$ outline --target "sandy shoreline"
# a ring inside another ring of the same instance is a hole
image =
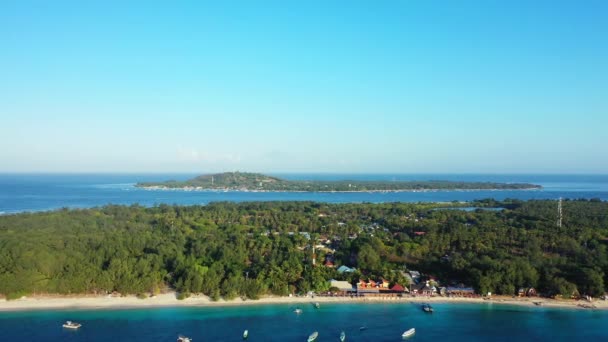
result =
[[[167,293],[150,298],[140,299],[134,296],[119,297],[105,296],[35,296],[8,301],[4,299],[0,299],[0,311],[44,310],[53,309],[84,309],[99,308],[116,309],[158,307],[214,307],[242,305],[289,304],[309,304],[313,302],[326,303],[417,303],[421,302],[438,303],[470,303],[485,304],[514,305],[533,307],[538,307],[537,302],[543,307],[567,308],[576,309],[590,309],[582,307],[583,305],[592,306],[596,309],[608,309],[608,301],[596,300],[592,302],[569,300],[558,300],[542,298],[530,298],[494,297],[490,299],[475,298],[421,297],[356,298],[344,297],[267,297],[256,300],[243,300],[239,298],[228,301],[221,300],[212,302],[207,296],[195,296],[182,300],[177,300],[175,293]]]

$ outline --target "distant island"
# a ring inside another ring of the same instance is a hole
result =
[[[215,174],[201,175],[189,180],[183,181],[170,180],[161,182],[138,182],[135,187],[151,189],[212,190],[253,191],[282,191],[305,192],[358,192],[381,191],[421,191],[444,190],[518,190],[541,189],[540,185],[524,183],[467,182],[438,180],[418,181],[366,181],[356,180],[320,181],[295,181],[283,179],[258,173],[238,172],[227,172]]]

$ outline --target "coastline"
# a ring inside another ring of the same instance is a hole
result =
[[[203,295],[193,296],[182,300],[178,300],[175,293],[171,292],[143,299],[132,296],[119,297],[115,296],[75,296],[39,295],[8,301],[4,299],[0,299],[0,312],[39,310],[84,309],[119,309],[169,307],[214,307],[252,305],[292,304],[306,305],[314,302],[327,303],[416,303],[424,302],[446,304],[451,303],[514,305],[531,307],[544,307],[586,310],[592,309],[597,310],[608,310],[608,301],[600,300],[589,302],[582,300],[561,300],[533,297],[520,297],[497,296],[490,298],[438,297],[412,297],[408,296],[402,297],[360,297],[356,298],[346,297],[264,297],[257,300],[244,300],[240,299],[212,301],[209,297]],[[542,303],[540,306],[535,303]]]
[[[269,190],[247,189],[226,189],[214,188],[192,187],[143,186],[138,186],[134,183],[133,188],[151,191],[164,191],[205,192],[215,192],[219,193],[230,192],[241,192],[264,193],[393,193],[410,192],[414,193],[425,192],[464,192],[487,191],[527,191],[542,190],[542,187],[514,188],[500,188],[460,189],[456,188],[452,189],[402,189],[380,190],[338,190],[318,191],[296,190]]]

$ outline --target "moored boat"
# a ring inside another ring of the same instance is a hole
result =
[[[243,339],[247,339],[248,337],[248,330],[244,330],[243,335]]]
[[[340,335],[340,341],[343,342],[346,340],[346,335],[344,331],[342,331]]]
[[[321,308],[320,307],[320,304],[317,302],[316,302],[312,305],[317,309]]]
[[[191,338],[183,336],[180,335],[179,337],[178,335],[177,342],[191,342],[192,340]]]
[[[415,334],[415,328],[412,328],[406,331],[402,334],[402,338],[406,338],[411,336]]]
[[[316,332],[314,332],[308,337],[307,342],[311,342],[316,341],[316,340],[318,336],[318,332],[314,331]]]
[[[431,305],[429,304],[423,304],[422,307],[423,311],[427,312],[428,313],[432,313],[433,311],[433,309]]]
[[[64,329],[65,328],[72,329],[77,329],[81,327],[82,325],[79,323],[74,322],[70,321],[65,321],[67,322],[63,324]]]
[[[298,308],[296,308],[293,312],[297,314],[301,314],[302,313],[302,309]]]

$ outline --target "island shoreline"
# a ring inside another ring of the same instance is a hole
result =
[[[59,310],[113,309],[117,310],[126,309],[152,308],[189,307],[222,307],[268,305],[309,305],[313,303],[345,304],[352,303],[364,304],[395,303],[404,303],[416,304],[420,303],[461,304],[512,305],[526,307],[540,307],[585,310],[593,309],[600,310],[608,310],[608,301],[596,300],[592,302],[581,300],[562,300],[534,297],[517,297],[499,296],[488,298],[406,296],[402,297],[389,296],[385,297],[327,297],[321,296],[308,297],[264,297],[257,300],[244,300],[240,298],[229,300],[212,301],[209,297],[201,295],[178,300],[175,293],[167,293],[143,299],[132,296],[119,297],[111,296],[68,296],[46,295],[27,297],[15,300],[0,299],[0,312]]]
[[[380,190],[341,190],[319,191],[293,190],[273,190],[239,189],[231,189],[192,187],[177,187],[155,186],[141,186],[133,185],[134,188],[150,191],[185,191],[208,192],[222,193],[229,192],[243,192],[266,193],[390,193],[413,192],[465,192],[488,191],[539,191],[544,189],[541,187],[532,187],[527,188],[505,189],[496,188],[464,189],[402,189]]]

